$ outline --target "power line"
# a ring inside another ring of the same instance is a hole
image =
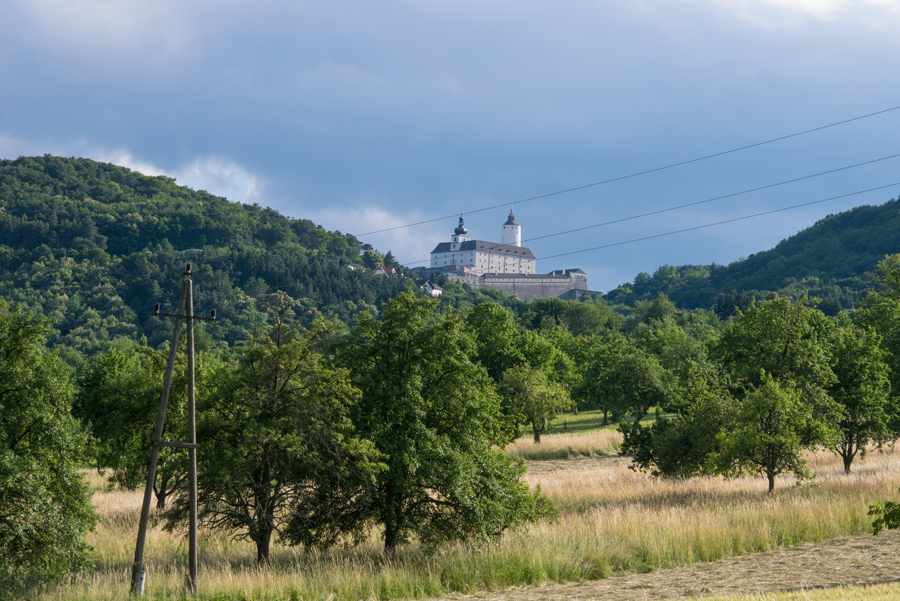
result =
[[[521,242],[527,242],[572,233],[650,216],[724,199],[733,197],[809,179],[883,161],[898,157],[900,157],[900,153],[893,155],[822,172],[750,189],[703,200],[680,205],[623,218],[546,235],[526,239]]]
[[[517,204],[550,197],[615,182],[669,169],[726,155],[796,137],[898,110],[900,106],[890,108],[803,131],[790,134],[728,150],[647,170],[602,181],[514,201],[513,204]],[[373,231],[361,234],[357,237],[366,236],[435,222],[457,217],[457,214],[445,216]],[[468,215],[495,209],[509,205],[509,201],[500,204],[473,210],[464,213]]]
[[[900,185],[900,182],[895,183],[823,199],[750,215],[702,225],[691,227],[669,232],[599,246],[542,257],[536,260],[542,260],[592,251],[638,242],[696,230],[739,221],[785,211],[793,209],[862,194],[887,188]]]
[[[890,184],[884,186],[838,196],[766,212],[710,224],[658,235],[634,239],[628,241],[545,257],[535,258],[539,260],[605,248],[629,243],[683,232],[741,220],[772,213],[829,201],[885,188],[896,184]],[[854,167],[850,166],[818,174],[795,179],[750,190],[735,193],[715,198],[664,209],[657,211],[566,231],[528,239],[522,242],[568,234],[583,230],[621,222],[678,209],[733,196],[780,185],[846,169]],[[899,154],[859,164],[854,166],[867,164],[900,156]],[[430,258],[403,264],[407,266],[430,262]]]

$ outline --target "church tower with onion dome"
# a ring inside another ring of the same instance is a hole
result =
[[[512,207],[507,220],[502,227],[502,232],[501,243],[521,247],[521,226],[516,222]]]
[[[466,242],[470,240],[470,238],[467,234],[467,230],[464,226],[464,220],[462,215],[460,215],[458,227],[454,229],[454,234],[451,238],[451,251],[458,251],[461,243]]]

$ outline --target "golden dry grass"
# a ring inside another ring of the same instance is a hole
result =
[[[900,453],[874,453],[845,477],[838,460],[822,452],[811,459],[819,475],[814,485],[794,485],[790,478],[779,479],[775,495],[768,495],[763,479],[721,479],[661,480],[630,470],[621,458],[599,457],[573,461],[538,462],[543,471],[526,476],[530,484],[539,486],[561,508],[559,520],[538,524],[526,532],[508,534],[497,544],[473,548],[454,544],[430,555],[413,544],[390,559],[383,557],[376,537],[355,548],[320,553],[274,544],[270,569],[255,567],[255,546],[218,534],[203,533],[200,540],[200,587],[202,599],[404,599],[442,596],[452,592],[468,593],[549,582],[577,582],[628,572],[679,566],[868,531],[870,520],[866,514],[869,503],[895,498],[900,476]],[[90,542],[96,547],[96,569],[65,588],[59,587],[31,595],[40,600],[85,599],[121,599],[127,594],[141,496],[140,492],[105,490],[98,481],[94,500],[103,520]],[[156,599],[182,599],[186,551],[183,537],[153,528],[148,535],[145,562],[148,575],[146,596]]]
[[[577,457],[589,457],[601,455],[608,455],[619,451],[622,441],[622,434],[615,430],[606,429],[582,433],[545,435],[540,444],[534,444],[532,436],[528,435],[507,446],[505,450],[507,454],[527,460],[565,459]]]

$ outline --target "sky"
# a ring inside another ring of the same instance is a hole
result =
[[[681,209],[556,236],[550,235],[740,192],[900,154],[900,101],[900,0],[429,0],[236,2],[229,0],[5,0],[0,21],[0,159],[49,153],[112,162],[150,175],[167,174],[183,184],[241,202],[258,204],[356,236],[411,266],[422,265],[437,242],[448,240],[462,211],[471,237],[497,241],[512,204],[525,244],[538,256],[537,273],[576,266],[587,272],[589,288],[604,292],[666,264],[727,264],[768,248],[826,216],[864,204],[880,204],[900,195],[900,157]],[[526,199],[619,178],[882,111],[879,115],[669,169],[533,200]],[[890,187],[745,220],[632,243],[628,241],[881,187]],[[429,223],[377,233],[370,232],[422,221]]]

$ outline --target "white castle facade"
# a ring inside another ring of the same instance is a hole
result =
[[[581,269],[560,270],[545,274],[536,274],[536,258],[529,248],[521,246],[521,229],[511,209],[508,219],[501,228],[501,243],[469,238],[462,215],[449,242],[440,242],[431,253],[430,266],[414,269],[425,279],[444,276],[447,280],[466,284],[474,288],[488,288],[499,289],[525,300],[532,300],[536,298],[577,298],[587,290],[587,276]]]
[[[459,217],[459,224],[449,242],[439,243],[431,253],[430,269],[440,269],[457,265],[463,266],[480,273],[535,274],[536,260],[530,249],[521,247],[521,226],[516,222],[512,210],[507,221],[503,226],[500,243],[471,239],[464,225],[463,216]]]

